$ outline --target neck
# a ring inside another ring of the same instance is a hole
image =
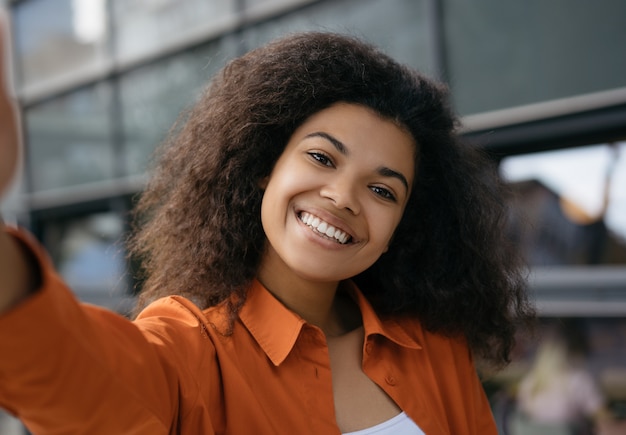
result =
[[[275,276],[264,276],[264,274],[259,274],[258,280],[278,299],[287,307],[296,313],[309,323],[313,324],[325,330],[326,326],[332,323],[334,312],[333,308],[338,286],[338,282],[322,283],[318,283],[290,277],[290,279],[278,278]]]
[[[258,279],[281,303],[304,319],[308,323],[319,327],[327,337],[335,337],[340,336],[361,326],[362,322],[359,308],[348,293],[340,289],[339,283],[312,283],[305,281],[276,282],[272,279],[266,280],[261,274]]]
[[[257,279],[282,303],[309,323],[319,327],[328,336],[338,336],[361,325],[360,309],[346,292],[340,290],[340,281],[320,281],[309,279],[295,273],[281,261],[277,261],[271,253],[267,253],[259,268]]]

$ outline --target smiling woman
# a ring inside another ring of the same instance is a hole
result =
[[[277,40],[231,61],[216,77],[159,152],[150,181],[137,206],[132,252],[142,263],[145,279],[134,321],[78,302],[25,232],[10,227],[1,233],[0,258],[18,259],[24,275],[0,265],[17,284],[0,289],[0,353],[16,357],[0,359],[0,405],[19,415],[34,433],[305,434],[375,433],[384,429],[405,434],[497,434],[497,430],[474,364],[477,358],[501,367],[509,361],[517,327],[532,320],[519,257],[505,237],[506,212],[497,175],[477,151],[460,143],[446,89],[356,38],[330,33],[302,33]],[[41,283],[26,279],[41,273]]]
[[[404,129],[363,106],[351,104],[336,104],[317,113],[308,119],[295,131],[266,181],[261,210],[261,219],[268,244],[258,272],[258,279],[281,300],[292,299],[300,300],[299,294],[289,298],[285,293],[312,291],[320,294],[320,282],[325,283],[328,293],[328,301],[332,302],[338,282],[352,277],[369,268],[387,249],[407,203],[410,191],[408,181],[414,179],[416,147],[413,137]],[[340,243],[333,237],[336,228],[346,235],[346,243]],[[295,307],[287,304],[298,313],[302,310]],[[333,236],[326,234],[330,230]]]

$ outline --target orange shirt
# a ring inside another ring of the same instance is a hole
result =
[[[184,297],[172,296],[154,302],[133,322],[106,310],[78,303],[38,248],[29,241],[43,268],[43,286],[33,297],[0,317],[0,405],[20,418],[35,434],[340,434],[335,421],[329,354],[323,332],[282,305],[259,282],[254,282],[230,336],[225,334],[226,314],[219,307],[201,310]],[[381,320],[355,286],[351,291],[360,308],[364,322],[363,369],[427,434],[497,434],[491,412],[465,342],[424,331],[416,320]]]

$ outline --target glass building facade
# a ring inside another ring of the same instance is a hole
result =
[[[470,146],[482,147],[500,164],[501,172],[513,191],[511,231],[531,266],[530,283],[543,322],[565,317],[580,319],[595,345],[591,357],[599,380],[610,400],[626,414],[626,234],[626,57],[622,51],[626,43],[626,1],[610,0],[316,0],[4,0],[11,22],[14,85],[21,112],[25,150],[24,173],[2,210],[11,219],[28,226],[48,249],[56,266],[81,299],[127,313],[135,288],[123,245],[134,195],[141,192],[151,154],[164,138],[182,110],[192,105],[213,74],[232,58],[285,33],[304,30],[325,30],[353,34],[374,43],[397,59],[447,83],[463,123],[462,132]],[[533,346],[529,344],[502,378],[514,378],[532,356]]]

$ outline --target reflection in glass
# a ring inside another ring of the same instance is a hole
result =
[[[626,27],[623,22],[626,15],[626,2],[622,0],[604,0],[591,3],[587,0],[547,1],[536,0],[520,1],[480,0],[443,0],[444,22],[447,43],[446,51],[452,95],[460,113],[466,115],[620,88],[626,86],[626,56],[617,54],[616,48],[626,44]]]
[[[157,145],[162,142],[167,132],[172,126],[182,109],[190,106],[200,95],[201,91],[215,71],[223,65],[226,54],[218,42],[189,51],[128,73],[120,79],[120,97],[122,112],[121,122],[125,140],[125,152],[124,161],[126,173],[130,175],[141,174],[145,170],[149,157]]]
[[[119,215],[109,212],[64,220],[47,222],[44,227],[44,244],[49,251],[56,268],[70,288],[81,296],[89,298],[89,294],[100,293],[104,295],[109,295],[113,293],[122,294],[126,293],[126,284],[123,278],[125,271],[125,254],[123,248],[119,243],[123,232],[123,223]]]
[[[113,20],[116,38],[114,43],[116,56],[119,60],[129,60],[171,47],[185,40],[202,38],[211,28],[234,17],[235,6],[236,0],[112,0]]]
[[[414,0],[347,0],[339,2],[315,2],[310,6],[271,20],[266,23],[246,29],[243,34],[245,41],[254,46],[258,46],[278,36],[289,32],[310,30],[333,31],[350,34],[363,38],[379,46],[388,54],[402,62],[421,69],[426,73],[432,72],[434,55],[432,51],[430,29],[425,8],[426,2]]]
[[[39,191],[110,179],[114,176],[114,158],[111,140],[110,101],[111,97],[109,83],[103,83],[41,104],[27,110],[25,116],[28,144],[27,157],[30,170],[33,191]]]
[[[20,66],[21,78],[25,86],[67,74],[92,69],[99,66],[106,58],[107,31],[106,26],[107,21],[105,0],[30,0],[15,3],[13,12],[16,55]]]
[[[508,181],[516,195],[512,205],[514,235],[524,250],[531,265],[543,266],[558,265],[626,264],[626,143],[600,145],[509,157],[502,161],[501,170],[504,179]]]

